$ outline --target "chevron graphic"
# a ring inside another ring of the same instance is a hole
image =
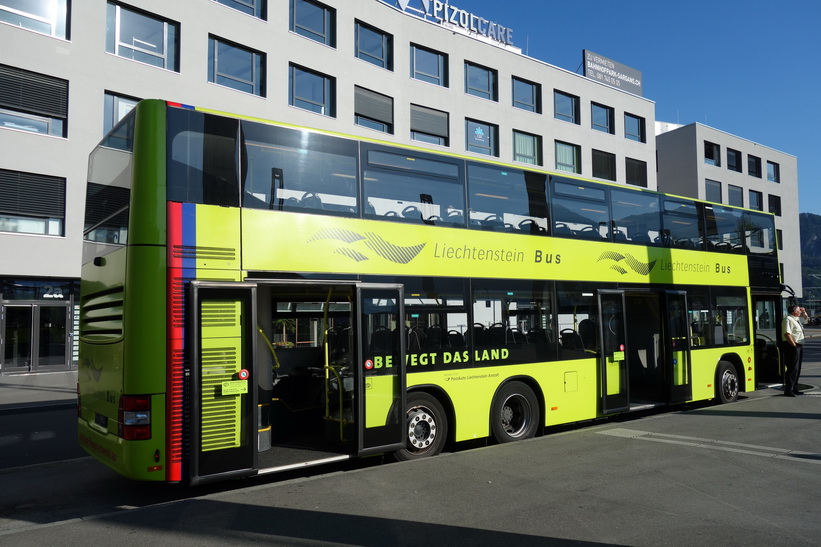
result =
[[[391,243],[375,233],[369,232],[363,235],[353,231],[344,229],[327,228],[314,233],[306,242],[310,243],[322,240],[338,241],[348,245],[339,247],[332,252],[358,262],[371,259],[359,250],[350,247],[360,242],[369,249],[384,259],[400,264],[409,264],[424,248],[428,243],[422,243],[409,246],[402,246]]]
[[[648,275],[653,269],[657,261],[656,260],[646,263],[639,260],[630,254],[624,255],[614,251],[607,251],[601,253],[600,257],[596,260],[599,262],[607,260],[611,260],[617,263],[624,261],[627,266],[636,273],[643,275]],[[619,264],[612,264],[610,268],[623,275],[629,272]]]

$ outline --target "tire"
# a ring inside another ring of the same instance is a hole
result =
[[[730,363],[726,361],[719,361],[716,374],[716,394],[718,399],[724,404],[733,402],[737,400],[739,391],[739,380],[737,372],[734,366]]]
[[[513,381],[504,385],[496,394],[491,407],[491,429],[494,437],[501,444],[534,437],[539,427],[540,421],[540,410],[538,401],[533,391],[522,382]]]
[[[406,461],[435,456],[441,452],[446,444],[448,433],[447,416],[443,407],[436,398],[426,392],[412,392],[407,395],[406,404],[406,447],[395,452],[396,459],[400,461]]]

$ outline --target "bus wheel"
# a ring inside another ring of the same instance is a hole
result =
[[[496,440],[501,443],[505,443],[533,437],[539,426],[539,416],[540,412],[537,398],[531,389],[523,383],[514,381],[503,386],[494,399],[491,409],[491,429]]]
[[[739,391],[739,379],[735,367],[730,363],[726,361],[719,361],[716,374],[716,389],[718,397],[722,403],[729,403],[737,400]]]
[[[443,407],[435,397],[423,392],[412,392],[407,395],[406,447],[395,452],[396,460],[405,461],[433,456],[441,452],[446,442],[448,427],[446,414]]]

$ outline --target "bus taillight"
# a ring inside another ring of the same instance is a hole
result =
[[[151,414],[150,409],[151,405],[150,396],[146,395],[124,395],[120,397],[119,412],[119,424],[118,433],[121,438],[125,440],[145,440],[151,438]]]

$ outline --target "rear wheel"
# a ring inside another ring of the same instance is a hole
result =
[[[437,455],[442,451],[447,439],[448,424],[445,410],[436,398],[424,392],[412,392],[407,395],[406,426],[406,447],[395,452],[396,458],[401,461],[413,460]]]
[[[539,428],[540,411],[538,401],[533,391],[525,383],[514,381],[503,386],[496,395],[491,407],[491,429],[496,440],[501,443],[505,443],[533,437]]]
[[[734,366],[730,363],[726,361],[720,361],[717,368],[716,377],[716,386],[717,396],[722,403],[729,403],[737,400],[739,391],[739,380],[737,372]]]

